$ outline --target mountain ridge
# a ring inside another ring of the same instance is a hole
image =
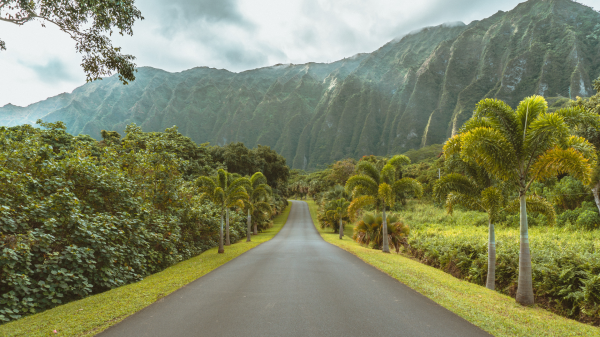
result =
[[[209,142],[221,145],[239,140],[251,148],[258,144],[270,146],[284,156],[291,167],[303,169],[315,168],[346,157],[358,157],[369,154],[386,155],[444,142],[470,117],[477,101],[487,97],[500,98],[513,107],[526,96],[537,94],[572,98],[593,94],[592,80],[600,75],[600,14],[589,7],[567,0],[529,0],[506,12],[500,11],[490,17],[467,24],[451,23],[423,28],[387,43],[373,53],[364,53],[330,63],[282,64],[235,73],[224,69],[197,67],[176,73],[148,67],[140,67],[136,81],[124,87],[113,77],[83,85],[69,94],[62,94],[26,107],[6,106],[0,108],[0,126],[33,123],[40,117],[49,122],[62,120],[72,134],[86,133],[98,138],[101,129],[122,131],[127,124],[135,122],[146,131],[159,131],[176,124],[182,133],[199,143]]]

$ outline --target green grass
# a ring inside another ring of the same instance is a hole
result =
[[[380,251],[363,247],[351,239],[351,230],[348,225],[345,230],[346,235],[343,240],[339,240],[338,236],[329,229],[321,229],[317,219],[317,207],[313,200],[308,201],[311,214],[316,227],[325,241],[335,245],[353,254],[453,312],[495,336],[600,336],[600,329],[568,319],[536,307],[524,307],[516,303],[514,299],[483,287],[457,279],[442,271],[420,263],[402,255],[381,253]]]
[[[121,321],[129,316],[186,285],[251,249],[273,238],[280,230],[286,222],[291,208],[291,202],[283,213],[274,219],[274,226],[268,230],[252,237],[252,241],[248,243],[243,238],[241,242],[226,247],[224,254],[217,254],[217,248],[210,249],[195,257],[177,264],[161,272],[152,275],[139,282],[121,287],[77,301],[73,302],[0,326],[0,336],[73,336],[94,335]],[[58,334],[52,332],[56,329]]]

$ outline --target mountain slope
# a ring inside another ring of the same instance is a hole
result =
[[[426,28],[389,43],[371,54],[361,54],[329,64],[280,65],[237,73],[209,68],[195,68],[177,74],[151,68],[140,68],[135,82],[124,87],[113,77],[87,84],[75,90],[23,108],[10,105],[0,108],[0,126],[32,123],[39,118],[49,121],[64,120],[70,133],[86,133],[98,138],[101,129],[120,130],[133,121],[148,131],[162,130],[173,125],[197,142],[225,143],[240,141],[251,147],[257,144],[268,145],[284,155],[294,168],[314,168],[345,157],[357,157],[369,154],[384,155],[444,142],[470,117],[477,102],[486,97],[499,98],[514,106],[526,96],[534,94],[570,97],[589,96],[593,93],[591,81],[600,74],[600,14],[590,8],[568,0],[530,0],[507,12],[499,12],[491,17],[465,25],[458,23]]]

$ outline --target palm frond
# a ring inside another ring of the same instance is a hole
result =
[[[433,190],[433,194],[436,199],[440,200],[444,200],[450,192],[456,192],[461,193],[467,195],[474,195],[478,194],[479,189],[476,183],[471,179],[461,174],[457,173],[451,173],[441,177],[434,185]]]
[[[395,155],[389,160],[387,164],[391,165],[397,169],[401,167],[402,166],[407,165],[411,163],[411,161],[407,156],[403,155]]]
[[[499,127],[498,123],[494,123],[494,121],[487,117],[477,117],[467,120],[465,123],[460,129],[461,133],[467,132],[473,129],[480,127],[484,127],[497,128]]]
[[[201,191],[208,190],[214,190],[217,186],[214,180],[208,177],[204,176],[200,176],[195,180],[195,184]]]
[[[569,128],[561,116],[553,113],[542,113],[533,121],[529,124],[524,145],[525,152],[534,156],[554,146],[569,135]],[[537,153],[532,152],[536,149]]]
[[[359,210],[369,205],[372,205],[376,203],[376,198],[372,196],[368,195],[364,195],[354,199],[350,204],[348,208],[348,213],[351,219],[352,218],[353,218]]]
[[[396,172],[396,168],[392,165],[388,163],[382,169],[380,175],[380,182],[383,182],[388,184],[392,184],[395,179]]]
[[[526,198],[526,210],[528,213],[531,212],[539,213],[545,215],[549,223],[549,225],[554,226],[556,219],[556,214],[553,206],[545,199],[541,197],[533,195],[527,195]],[[520,212],[520,199],[516,198],[518,199],[511,200],[504,209],[510,212]]]
[[[533,178],[535,179],[542,180],[562,174],[566,173],[582,181],[586,185],[591,183],[591,178],[593,170],[588,159],[585,158],[582,153],[572,148],[562,149],[557,147],[547,151],[539,157],[537,161],[532,166]]]
[[[566,124],[567,124],[571,127],[580,126],[591,126],[596,129],[600,129],[600,115],[593,112],[587,110],[579,106],[564,108],[559,110],[554,113],[561,116],[562,116]]]
[[[272,214],[272,209],[268,202],[258,202],[253,204],[255,205],[254,206],[255,210],[268,214],[268,216],[271,216]]]
[[[355,168],[356,172],[360,175],[365,175],[369,177],[375,181],[376,185],[379,184],[380,180],[380,175],[378,171],[375,166],[371,163],[367,161],[359,161]]]
[[[394,205],[395,199],[395,195],[394,191],[390,185],[386,183],[383,183],[379,185],[378,194],[378,199],[384,200],[384,203],[390,206]],[[407,179],[411,179],[409,178],[404,178]]]
[[[502,133],[496,130],[488,128],[477,128],[462,135],[462,146],[461,157],[468,161],[472,160],[496,177],[505,180],[516,179],[516,151]]]
[[[421,198],[423,194],[423,188],[420,182],[415,179],[411,178],[403,178],[398,180],[392,185],[392,189],[394,194],[404,193],[411,194],[418,198]]]
[[[445,154],[446,159],[451,156],[456,154],[460,154],[461,150],[462,143],[461,134],[459,134],[452,137],[448,140],[446,142],[444,145],[443,150],[444,156]]]
[[[362,174],[356,175],[349,178],[345,185],[346,191],[349,195],[352,195],[357,187],[359,187],[362,189],[361,193],[375,195],[377,192],[378,187],[378,183],[370,176]]]
[[[220,187],[224,189],[228,186],[227,182],[228,174],[229,173],[222,169],[220,169],[217,171],[217,175],[215,179],[215,183]]]
[[[539,118],[539,116],[547,112],[548,106],[546,100],[542,96],[536,95],[532,95],[534,96],[527,97],[521,101],[516,110],[516,115],[520,123],[520,132],[523,136],[525,130],[529,129],[530,124]]]
[[[452,192],[447,196],[445,205],[448,213],[451,214],[453,213],[453,210],[456,205],[460,205],[466,208],[473,210],[481,211],[485,211],[480,202],[477,198],[460,193],[456,192]]]
[[[522,133],[523,127],[517,115],[509,105],[502,101],[497,99],[484,99],[478,103],[474,115],[475,119],[487,119],[488,126],[480,122],[479,127],[492,127],[500,130],[515,149],[521,148],[522,144]],[[472,126],[464,131],[469,131],[475,129],[475,125]]]
[[[495,187],[489,187],[481,192],[481,205],[485,210],[488,214],[492,222],[496,222],[499,214],[502,208],[504,202],[504,198],[502,192],[499,188]]]
[[[249,178],[240,177],[233,180],[230,180],[227,186],[228,189],[235,190],[241,187],[245,189],[247,188],[251,188],[252,186]]]
[[[254,186],[252,187],[257,188],[259,185],[266,184],[268,183],[266,178],[262,172],[257,172],[250,177],[251,186]]]
[[[596,148],[588,141],[584,137],[571,136],[567,141],[565,145],[569,148],[572,148],[581,153],[585,158],[589,160],[591,166],[595,168],[597,161],[597,155]]]

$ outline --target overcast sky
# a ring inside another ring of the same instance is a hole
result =
[[[176,72],[199,66],[224,68],[235,72],[282,63],[330,62],[362,52],[372,52],[391,40],[423,27],[458,21],[466,23],[491,16],[499,10],[508,11],[524,0],[277,0],[137,0],[136,4],[146,19],[135,24],[134,36],[113,39],[115,46],[122,46],[124,52],[135,55],[138,66],[150,66]],[[69,92],[85,83],[85,76],[80,67],[81,55],[75,52],[74,43],[67,35],[50,26],[43,28],[36,21],[20,27],[0,21],[0,36],[6,43],[7,51],[0,53],[0,106],[10,103],[24,106],[64,92]],[[584,4],[600,10],[600,0],[579,0]]]

